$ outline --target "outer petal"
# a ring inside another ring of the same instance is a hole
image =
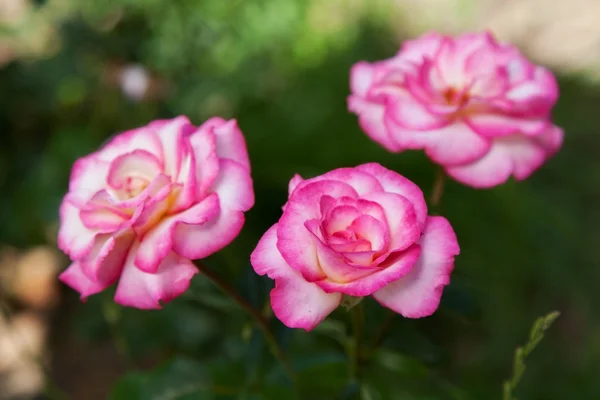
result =
[[[143,150],[153,154],[162,161],[163,159],[163,152],[161,143],[151,123],[149,126],[133,129],[122,133],[116,136],[112,139],[97,153],[100,159],[110,162],[115,158],[121,155],[137,150]]]
[[[71,173],[69,185],[69,192],[80,192],[84,195],[90,195],[86,198],[79,199],[82,201],[86,201],[95,193],[105,187],[110,166],[110,162],[99,159],[99,154],[95,153],[86,157],[80,158],[74,164]]]
[[[178,254],[191,259],[199,259],[207,257],[220,250],[232,242],[239,234],[244,224],[245,218],[243,212],[232,210],[222,209],[217,217],[202,225],[194,224],[178,224],[175,229],[173,250]]]
[[[491,145],[489,140],[476,134],[473,130],[466,125],[461,123],[455,123],[439,130],[429,132],[431,138],[425,152],[435,162],[442,165],[455,165],[462,164],[474,161],[480,158],[488,152]]]
[[[298,174],[295,174],[290,181],[288,185],[288,197],[290,197],[297,186],[305,180]]]
[[[79,263],[74,261],[65,271],[60,274],[59,278],[61,281],[80,293],[82,301],[85,301],[89,296],[100,292],[112,284],[111,283],[94,281],[88,278],[83,272]]]
[[[409,200],[413,205],[417,219],[420,225],[422,230],[424,226],[427,215],[427,205],[422,191],[419,186],[403,176],[376,163],[368,163],[357,166],[356,169],[371,174],[377,178],[386,192],[400,194]]]
[[[79,260],[79,265],[84,274],[91,280],[100,284],[110,285],[116,281],[121,271],[130,248],[133,241],[133,234],[129,231],[117,236],[103,235],[97,237],[96,242],[89,253],[83,259]]]
[[[298,187],[302,188],[311,183],[327,180],[342,182],[352,187],[359,196],[361,196],[366,193],[379,192],[383,191],[383,187],[376,178],[369,174],[358,170],[355,168],[339,168],[305,181]],[[323,193],[328,195],[331,193]]]
[[[213,184],[219,173],[219,160],[216,151],[216,138],[214,132],[204,129],[200,129],[190,136],[189,140],[194,156],[195,161],[196,191],[196,195],[198,199],[203,198],[208,190]]]
[[[134,262],[137,268],[148,273],[154,273],[159,267],[164,258],[177,246],[178,241],[176,234],[178,225],[183,224],[188,227],[194,227],[194,229],[200,229],[209,221],[217,220],[220,212],[219,201],[215,194],[211,194],[200,203],[181,213],[167,218],[162,221],[142,238],[137,248]],[[207,245],[203,242],[196,242],[195,247],[201,247]],[[199,257],[187,257],[190,258],[201,258]],[[177,252],[181,255],[187,255]]]
[[[254,204],[254,194],[252,180],[247,169],[235,162],[227,159],[224,159],[219,161],[219,175],[217,179],[213,184],[212,191],[218,194],[222,209],[229,209],[237,211],[248,211]]]
[[[185,136],[195,129],[186,116],[180,116],[173,119],[165,121],[156,121],[148,126],[156,129],[157,135],[162,144],[163,154],[164,173],[170,176],[174,179],[179,175],[180,166],[186,154],[187,150],[184,145],[185,141]]]
[[[453,166],[446,168],[446,173],[458,181],[476,188],[490,188],[506,182],[512,173],[513,167],[513,163],[510,155],[505,152],[502,146],[498,145],[494,145],[487,155],[472,163],[458,166]]]
[[[373,140],[378,143],[391,152],[401,151],[401,147],[392,139],[384,122],[385,109],[384,105],[370,102],[355,95],[348,96],[348,110],[359,115],[359,124],[363,131]]]
[[[155,273],[146,273],[140,270],[135,266],[134,261],[137,244],[135,244],[125,264],[115,295],[115,301],[121,305],[144,309],[160,309],[161,305],[169,302],[183,293],[189,286],[191,279],[198,271],[191,261],[172,253],[166,256]]]
[[[328,293],[336,293],[340,292],[353,296],[366,296],[372,294],[391,282],[393,282],[410,273],[418,259],[421,249],[419,245],[414,245],[407,250],[390,255],[390,260],[379,265],[379,270],[359,279],[343,283],[326,280],[316,282],[322,289]]]
[[[340,293],[326,293],[313,283],[307,282],[293,269],[286,263],[277,249],[277,224],[275,224],[263,236],[251,256],[251,263],[256,272],[260,275],[266,274],[273,279],[276,279],[276,286],[271,292],[271,302],[274,313],[285,325],[291,328],[302,328],[308,331],[315,327],[340,304],[342,297]]]
[[[79,209],[72,204],[71,196],[67,195],[63,200],[59,212],[61,221],[58,236],[58,244],[59,248],[73,259],[78,259],[84,256],[90,251],[93,245],[95,236],[97,232],[89,229],[84,225],[80,218]]]
[[[526,118],[500,114],[473,114],[465,119],[469,127],[482,136],[490,138],[509,135],[516,133],[521,133],[529,135],[535,135],[547,128],[549,122],[547,118],[543,117]]]
[[[364,61],[360,61],[352,66],[350,73],[350,86],[352,93],[356,94],[362,97],[366,96],[373,82],[373,68],[371,64]]]
[[[454,256],[459,255],[459,248],[455,234],[448,221],[442,217],[428,217],[425,231],[421,240],[421,255],[412,270],[406,275],[373,294],[374,298],[383,305],[408,318],[418,318],[431,315],[438,308],[444,287],[450,282],[450,275],[454,267]]]
[[[214,118],[205,123],[214,123],[214,132],[217,140],[216,144],[217,146],[216,151],[219,158],[232,160],[240,164],[248,171],[250,171],[250,164],[245,139],[235,119],[224,121],[217,123],[218,119]]]

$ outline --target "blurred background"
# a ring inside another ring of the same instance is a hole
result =
[[[527,181],[479,191],[449,181],[441,210],[455,227],[462,251],[438,312],[433,317],[412,322],[395,316],[377,356],[365,368],[365,381],[361,390],[346,386],[347,313],[340,309],[312,334],[284,329],[277,321],[271,321],[312,399],[360,398],[367,400],[408,399],[500,399],[502,382],[510,376],[515,348],[525,342],[535,317],[556,309],[563,313],[532,355],[518,392],[520,400],[600,399],[600,207],[600,87],[600,3],[590,0],[553,2],[539,0],[0,0],[0,295],[3,307],[0,323],[0,399],[65,398],[82,399],[287,399],[280,372],[247,317],[200,275],[195,278],[189,293],[155,313],[120,308],[111,302],[112,293],[99,294],[82,305],[75,293],[57,282],[56,276],[69,262],[56,248],[57,214],[73,161],[95,149],[114,134],[162,118],[185,114],[197,125],[212,115],[237,118],[249,144],[257,201],[239,238],[225,250],[206,261],[259,308],[268,300],[269,282],[252,274],[248,257],[264,230],[279,218],[289,180],[296,171],[307,178],[337,167],[376,161],[416,181],[428,195],[436,170],[419,151],[393,156],[368,139],[346,108],[349,67],[360,59],[372,61],[393,55],[403,40],[433,29],[450,33],[489,28],[500,38],[516,43],[529,57],[555,70],[562,90],[554,118],[566,131],[563,150]],[[367,301],[367,338],[374,338],[385,314],[373,301]],[[255,388],[251,396],[227,397],[228,384]],[[44,384],[49,376],[55,387]]]

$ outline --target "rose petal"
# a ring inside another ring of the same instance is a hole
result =
[[[218,194],[222,209],[228,209],[238,211],[248,211],[254,204],[254,193],[252,180],[248,171],[242,166],[234,161],[227,159],[223,159],[219,161],[219,176],[212,186],[212,190]]]
[[[462,164],[474,161],[478,159],[488,152],[490,148],[490,140],[480,136],[476,133],[468,126],[462,123],[455,123],[439,130],[429,132],[431,139],[425,151],[428,156],[435,162],[442,165],[455,165]]]
[[[341,303],[342,295],[338,293],[327,294],[315,284],[304,281],[302,276],[287,264],[277,249],[277,223],[264,234],[250,258],[252,266],[259,275],[267,274],[271,279],[276,279],[276,286],[271,292],[271,302],[274,313],[285,325],[291,328],[302,328],[308,331],[315,327]]]
[[[214,182],[219,173],[219,160],[216,151],[216,138],[214,132],[204,129],[201,128],[189,137],[189,142],[194,154],[195,165],[195,169],[194,173],[196,178],[196,198],[202,199]]]
[[[176,253],[191,259],[201,259],[209,256],[220,250],[232,242],[239,234],[244,224],[245,218],[243,212],[232,210],[222,209],[218,216],[203,224],[178,224],[175,230],[174,241],[174,249]]]
[[[350,73],[350,86],[352,93],[356,94],[362,97],[366,96],[369,89],[373,82],[373,68],[370,63],[364,61],[360,61],[352,66]]]
[[[71,196],[67,195],[62,201],[59,212],[61,222],[58,234],[58,247],[73,259],[80,259],[91,250],[97,231],[87,228],[83,223],[80,217],[80,210],[72,203]]]
[[[343,293],[352,296],[360,297],[370,295],[384,287],[386,285],[397,280],[411,271],[416,262],[421,251],[419,244],[413,246],[401,252],[397,252],[390,256],[390,261],[379,265],[376,271],[361,278],[344,282],[335,282],[331,280],[323,280],[315,283],[327,293]],[[324,271],[326,266],[322,264]]]
[[[205,123],[212,125],[216,138],[216,150],[217,154],[220,159],[228,159],[236,162],[244,167],[250,173],[250,163],[245,139],[235,119],[227,121],[217,118],[213,118]]]
[[[513,117],[508,115],[498,114],[489,114],[482,113],[470,115],[465,119],[465,123],[474,131],[480,135],[488,138],[492,138],[510,135],[516,133],[521,133],[529,135],[536,135],[547,128],[548,122],[546,117],[529,118]]]
[[[104,235],[99,235],[96,239],[95,243],[90,252],[83,258],[79,262],[79,267],[90,280],[105,286],[109,286],[116,281],[121,271],[126,258],[134,238],[132,231],[122,233],[118,236]]]
[[[304,181],[304,180],[299,174],[295,174],[290,181],[288,185],[288,197],[292,195],[293,192],[298,185]]]
[[[359,124],[362,130],[373,140],[381,145],[389,151],[394,152],[401,150],[395,141],[391,138],[387,128],[384,123],[385,108],[383,105],[375,103],[371,103],[357,96],[352,95],[348,97],[348,109],[359,116]]]
[[[410,200],[403,196],[395,193],[383,192],[378,193],[372,193],[363,197],[380,205],[381,205],[386,215],[387,224],[389,228],[389,251],[398,251],[405,250],[416,242],[421,234],[420,228],[413,205]]]
[[[171,252],[163,259],[155,273],[146,273],[137,268],[134,263],[137,245],[135,243],[124,266],[114,299],[118,304],[143,309],[158,309],[186,291],[192,278],[198,271],[191,261]]]
[[[454,267],[454,256],[459,255],[459,248],[454,231],[446,219],[442,217],[429,217],[426,226],[423,236],[420,241],[421,249],[421,254],[417,262],[409,273],[389,284],[372,295],[379,303],[408,318],[418,318],[431,315],[438,308],[444,286],[450,282],[450,275]]]
[[[328,180],[321,180],[313,181],[314,177],[305,181],[294,192],[286,207],[278,225],[277,233],[278,237],[277,246],[283,257],[290,266],[298,271],[308,280],[322,279],[324,277],[316,262],[315,247],[310,245],[313,241],[313,236],[304,226],[305,221],[320,217],[319,200],[324,194],[333,197],[357,197],[356,191],[349,185],[340,181]]]
[[[114,159],[111,163],[107,178],[107,182],[113,189],[122,190],[128,190],[128,183],[133,178],[139,179],[148,183],[152,181],[156,176],[162,172],[163,167],[160,160],[151,153],[141,150],[136,150],[122,155]]]
[[[68,286],[80,293],[80,298],[83,302],[90,296],[100,292],[110,286],[110,283],[94,281],[89,279],[83,272],[79,263],[78,262],[74,262],[63,272],[59,275],[59,279]]]
[[[413,207],[421,230],[423,229],[427,215],[427,205],[422,191],[419,186],[403,176],[376,163],[368,163],[357,166],[356,169],[369,173],[377,178],[386,192],[395,193],[401,195],[409,200]]]
[[[188,118],[184,116],[180,116],[170,120],[162,121],[156,121],[148,126],[154,128],[159,139],[162,145],[163,153],[163,159],[164,173],[170,176],[174,179],[178,176],[182,161],[187,154],[187,150],[184,145],[185,142],[184,137],[188,135],[196,129],[190,122]]]
[[[201,257],[192,257],[188,256],[193,249],[205,246],[206,244],[200,241],[193,244],[187,241],[181,242],[181,237],[176,235],[178,230],[182,225],[189,230],[200,230],[204,225],[208,225],[217,220],[220,212],[219,201],[216,194],[211,194],[201,202],[182,212],[164,219],[144,236],[140,240],[134,262],[137,268],[144,272],[153,273],[156,271],[162,261],[173,249],[177,249],[176,252],[184,257],[196,259]],[[180,252],[180,246],[185,247],[185,252]],[[215,238],[215,240],[220,240],[220,238]]]

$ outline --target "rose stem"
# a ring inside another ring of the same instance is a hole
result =
[[[360,349],[362,336],[363,314],[362,302],[353,307],[353,317],[354,343],[350,345],[350,350],[351,359],[349,371],[350,373],[350,379],[354,381],[358,381],[359,376],[360,372],[361,354]]]
[[[446,174],[443,168],[439,167],[437,176],[432,189],[429,206],[435,209],[439,207],[444,190],[446,179]]]
[[[261,313],[257,310],[244,298],[235,291],[231,286],[218,276],[210,269],[204,265],[196,261],[196,265],[202,273],[224,292],[228,295],[255,320],[256,324],[262,331],[269,345],[271,351],[275,358],[281,363],[293,385],[296,386],[296,377],[290,364],[281,349],[270,329],[266,320]]]

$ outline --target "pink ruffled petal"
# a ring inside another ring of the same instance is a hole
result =
[[[158,309],[186,291],[192,278],[198,271],[191,261],[170,252],[162,261],[155,273],[146,273],[137,268],[134,263],[137,244],[134,245],[123,269],[115,295],[115,301],[121,305],[143,309]]]
[[[74,262],[63,272],[59,276],[59,280],[78,292],[80,293],[80,298],[83,302],[90,296],[100,292],[107,288],[110,285],[105,282],[101,282],[90,280],[83,272],[79,263],[78,262]]]
[[[274,313],[285,325],[291,328],[302,328],[308,331],[315,327],[341,303],[342,295],[338,293],[327,294],[314,283],[306,282],[301,275],[287,264],[277,249],[277,223],[264,234],[250,258],[252,266],[259,275],[267,275],[272,279],[276,279],[276,286],[271,292],[271,302]]]
[[[248,170],[234,161],[227,159],[222,159],[219,163],[219,175],[217,179],[213,184],[212,191],[218,194],[222,209],[229,209],[237,211],[248,211],[254,204],[254,194],[252,180]]]
[[[481,159],[471,164],[448,168],[447,171],[450,176],[459,181],[477,188],[489,188],[506,182],[512,173],[517,180],[522,180],[528,177],[543,164],[550,154],[547,149],[540,140],[541,136],[530,137],[522,135],[512,135],[495,140],[490,152]],[[562,137],[562,132],[555,127],[551,127],[543,136],[553,138]]]
[[[131,152],[124,154],[114,159],[111,163],[109,172],[107,178],[107,183],[114,189],[127,191],[129,186],[133,184],[132,180],[139,180],[148,183],[153,180],[156,176],[162,172],[163,167],[159,159],[151,153],[141,150],[135,150]]]
[[[462,123],[455,123],[437,131],[429,132],[431,139],[425,151],[428,156],[435,162],[442,165],[454,165],[463,164],[474,161],[480,158],[489,151],[491,145],[489,139],[480,136],[476,133],[468,126]]]
[[[163,152],[161,143],[151,124],[147,126],[130,130],[122,133],[115,137],[108,143],[97,153],[99,158],[109,163],[119,156],[137,150],[145,151],[154,155],[162,162],[163,158]]]
[[[196,128],[190,122],[188,118],[184,116],[180,116],[173,119],[165,121],[156,121],[148,126],[155,129],[157,135],[162,144],[163,154],[164,173],[170,176],[174,179],[178,176],[181,164],[188,150],[184,145],[186,136]]]
[[[400,94],[391,100],[387,107],[386,113],[400,126],[410,129],[424,130],[439,129],[448,125],[451,121],[445,116],[431,113],[423,103],[421,103],[408,94]]]
[[[236,162],[244,167],[249,173],[250,169],[250,163],[245,139],[235,119],[224,121],[218,118],[214,118],[206,122],[208,124],[212,124],[216,138],[216,150],[217,154],[220,159],[228,159]]]
[[[80,199],[84,201],[105,187],[110,166],[109,162],[101,160],[98,155],[95,153],[86,157],[78,159],[73,166],[70,178],[69,187],[69,192],[75,193],[79,192],[83,192],[83,197],[87,196],[89,197]]]
[[[410,201],[414,209],[421,230],[423,229],[427,215],[427,205],[422,191],[419,186],[403,176],[376,163],[368,163],[355,167],[357,169],[375,176],[379,181],[386,192],[395,193],[401,195]],[[374,215],[375,218],[381,219]]]
[[[352,221],[351,227],[354,231],[357,237],[368,240],[371,244],[371,248],[375,251],[381,251],[387,248],[388,243],[390,239],[387,224],[385,224],[370,215],[363,215]]]
[[[447,167],[446,172],[447,174],[458,181],[475,188],[490,188],[506,182],[512,173],[513,163],[510,157],[501,146],[493,145],[490,151],[480,159],[469,164]]]
[[[517,133],[521,133],[529,135],[536,135],[546,129],[549,123],[547,118],[525,118],[517,117],[501,114],[485,114],[475,114],[468,116],[465,120],[466,124],[474,131],[478,134],[488,138],[492,138],[510,135]]]
[[[184,142],[183,146],[187,148],[186,155],[183,160],[176,180],[177,184],[175,187],[178,192],[176,195],[175,200],[168,208],[170,215],[186,209],[192,205],[197,200],[198,188],[197,189],[198,180],[196,174],[197,169],[195,157],[190,145],[188,142]]]
[[[295,174],[290,181],[288,185],[288,197],[292,195],[293,192],[298,185],[304,181],[304,180],[299,174]]]
[[[390,283],[395,281],[408,274],[413,268],[419,257],[421,250],[419,245],[413,245],[413,246],[401,252],[397,252],[391,255],[389,260],[379,265],[374,272],[367,275],[361,278],[344,282],[337,282],[330,280],[325,280],[316,282],[326,293],[343,293],[352,296],[360,297],[370,295],[379,290]]]
[[[373,140],[378,143],[391,152],[402,150],[391,137],[384,122],[385,108],[382,104],[373,103],[354,95],[348,96],[348,109],[359,116],[359,124],[362,130]]]
[[[429,316],[435,312],[439,305],[444,286],[450,282],[450,275],[454,267],[454,256],[459,255],[459,248],[455,234],[451,226],[444,217],[428,217],[424,234],[420,241],[421,249],[420,257],[410,272],[389,284],[372,295],[379,303],[408,318],[417,318]]]
[[[421,231],[413,205],[410,200],[403,196],[395,193],[383,192],[378,193],[372,193],[366,196],[365,199],[375,202],[381,205],[386,215],[387,224],[389,228],[389,251],[401,251],[408,248],[416,242],[421,235]]]
[[[58,234],[58,247],[73,259],[79,259],[86,255],[91,249],[94,243],[94,238],[98,232],[87,228],[83,223],[80,217],[80,210],[72,203],[70,195],[66,195],[62,202],[59,211],[61,223]]]
[[[187,254],[192,253],[192,248],[187,248],[193,245],[197,248],[205,246],[207,244],[201,241],[193,243],[186,241],[182,244],[176,234],[178,227],[183,226],[187,229],[202,229],[203,225],[210,225],[207,222],[216,220],[220,212],[219,201],[216,194],[211,194],[202,201],[185,211],[167,218],[162,221],[140,239],[141,241],[136,252],[134,263],[141,271],[151,273],[155,272],[164,258],[175,248],[177,253],[188,258],[196,259],[201,257],[192,257]],[[186,252],[179,252],[179,246],[185,246]],[[221,238],[216,238],[212,241],[218,240]]]
[[[352,93],[356,94],[362,97],[366,96],[373,82],[373,68],[371,64],[364,61],[360,61],[352,66],[350,73],[350,86]]]
[[[417,39],[404,41],[400,50],[398,53],[398,57],[406,61],[421,62],[426,58],[432,58],[438,51],[443,41],[443,36],[435,32],[431,32],[423,35]]]
[[[206,129],[200,129],[189,137],[189,142],[192,148],[194,155],[195,165],[195,169],[194,173],[196,178],[196,197],[199,199],[203,198],[219,174],[219,159],[216,152],[216,138],[214,132]]]
[[[94,245],[89,253],[79,261],[80,268],[83,272],[90,280],[102,285],[109,286],[116,281],[120,273],[134,238],[133,234],[129,231],[123,233],[118,236],[105,235],[101,235],[97,237]]]
[[[337,206],[330,211],[327,218],[323,223],[326,232],[331,235],[338,231],[342,231],[349,227],[353,221],[361,215],[359,211],[356,207],[349,205],[341,205]]]
[[[233,241],[239,234],[244,224],[245,218],[243,212],[232,210],[222,209],[218,216],[203,224],[178,224],[175,230],[174,241],[174,249],[176,253],[191,259],[199,259],[207,257],[222,249]]]
[[[333,180],[321,180],[313,181],[314,178],[304,181],[294,192],[290,199],[278,224],[278,237],[277,246],[283,257],[290,266],[298,271],[308,280],[316,280],[324,277],[316,262],[315,248],[312,244],[314,236],[304,227],[305,221],[313,219],[320,218],[320,212],[319,201],[322,196],[327,195],[335,198],[344,196],[357,197],[356,191],[348,184]]]

